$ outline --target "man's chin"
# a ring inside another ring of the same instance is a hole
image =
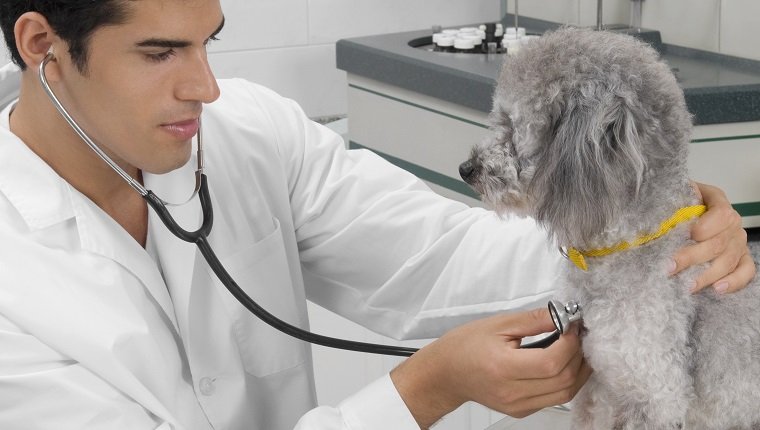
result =
[[[195,163],[195,159],[191,160],[191,154],[188,150],[188,153],[174,160],[158,164],[159,163],[148,165],[142,168],[142,171],[145,172],[156,175],[166,174],[181,168],[191,162]]]

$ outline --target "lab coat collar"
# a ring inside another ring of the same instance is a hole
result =
[[[0,289],[0,305],[3,315],[53,349],[73,359],[157,416],[174,424],[176,420],[165,403],[160,400],[132,370],[136,358],[114,354],[119,339],[114,337],[113,322],[106,319],[102,324],[98,323],[103,312],[99,295],[107,293],[107,288],[79,291],[81,285],[93,287],[92,277],[98,273],[99,267],[95,266],[92,271],[69,273],[61,279],[71,283],[60,283],[46,271],[34,270],[28,271],[6,288]],[[39,245],[30,241],[19,241],[11,248],[5,247],[0,250],[0,260],[11,267],[26,267],[29,261],[28,256],[39,251]],[[115,326],[125,325],[125,321],[118,320]]]
[[[82,248],[103,255],[120,263],[140,279],[176,327],[175,313],[164,283],[152,260],[127,233],[83,195],[72,187],[8,129],[10,106],[17,98],[20,72],[16,66],[8,65],[0,69],[0,108],[5,108],[0,118],[0,190],[10,201],[32,231],[48,228],[77,216],[77,227]],[[189,284],[192,268],[194,245],[185,243],[171,236],[154,213],[150,209],[149,230],[154,235],[167,283],[176,286]],[[143,175],[146,187],[165,200],[175,202],[186,200],[194,183],[194,168],[196,161],[194,156],[191,161],[181,168],[164,175]],[[197,198],[187,204],[170,210],[176,220],[187,229],[191,228],[194,222],[200,219],[200,207]]]
[[[5,106],[0,119],[0,190],[16,209],[31,231],[43,230],[75,217],[81,249],[105,256],[121,264],[140,279],[177,329],[175,313],[163,280],[154,263],[145,250],[114,221],[85,196],[72,187],[9,130],[9,111],[14,99]],[[5,100],[5,95],[14,93],[4,86],[9,75],[8,66],[0,69],[0,100]],[[160,185],[161,181],[156,181],[156,185]]]
[[[123,265],[142,281],[178,330],[172,298],[177,302],[176,307],[188,306],[190,284],[195,257],[195,245],[177,239],[167,230],[153,211],[149,209],[149,234],[153,235],[165,278],[164,283],[154,263],[147,254],[116,222],[102,212],[85,196],[72,187],[9,130],[9,119],[10,107],[18,95],[20,72],[14,65],[0,67],[0,108],[4,109],[0,119],[0,190],[10,201],[32,231],[46,229],[76,216],[81,248],[106,256]],[[197,160],[195,153],[184,166],[167,174],[155,175],[145,173],[143,177],[146,188],[153,191],[161,198],[170,202],[181,202],[187,200],[195,183],[194,176]],[[170,212],[178,223],[186,229],[196,229],[201,220],[201,210],[198,198],[178,207],[169,207]],[[171,298],[167,292],[168,285]]]
[[[40,231],[54,226],[75,217],[80,246],[83,250],[102,255],[122,265],[140,279],[177,329],[174,310],[162,278],[153,261],[147,253],[128,233],[91,201],[64,180],[17,137],[8,130],[8,108],[0,117],[0,190],[16,209],[31,231]]]
[[[8,130],[8,116],[10,109],[6,107],[0,117],[0,190],[17,210],[31,231],[41,230],[69,219],[75,215],[71,203],[71,188],[51,167],[44,162],[15,135]]]
[[[14,207],[31,231],[41,231],[58,225],[72,218],[76,220],[76,231],[81,249],[106,257],[123,266],[139,280],[161,308],[172,325],[171,329],[178,331],[172,300],[159,271],[151,258],[130,235],[88,198],[72,187],[9,130],[8,121],[9,106],[14,103],[18,95],[18,80],[13,81],[19,74],[15,67],[6,66],[0,69],[0,109],[4,110],[0,118],[0,191]],[[85,320],[76,330],[83,334],[79,338],[86,347],[73,349],[88,351],[81,362],[156,414],[172,423],[177,422],[168,410],[119,359],[99,347],[107,342],[93,342],[94,337],[109,336]],[[66,300],[53,300],[44,294],[57,294],[68,289],[32,289],[27,294],[38,293],[43,294],[38,302],[52,307],[51,314],[76,307],[64,305]],[[150,177],[151,187],[169,200],[177,196],[173,194],[172,174],[159,177]],[[187,221],[193,216],[176,214],[178,222]],[[41,322],[36,319],[26,321],[30,326]],[[169,258],[164,258],[168,267],[174,267]],[[157,220],[152,216],[148,223],[156,224]],[[94,330],[93,336],[87,335],[89,327]],[[184,168],[177,172],[178,177],[183,175]],[[192,207],[180,210],[191,213]],[[64,295],[67,300],[75,298]],[[22,319],[30,316],[18,315]],[[77,323],[81,320],[74,318]]]
[[[70,201],[70,188],[49,165],[45,163],[15,135],[9,131],[9,114],[19,95],[21,76],[21,71],[11,62],[0,69],[0,108],[2,112],[0,119],[0,190],[10,201],[32,231],[40,230],[70,219],[74,214]]]
[[[14,63],[8,63],[0,69],[0,108],[3,108],[13,101],[18,98],[21,80],[21,71]]]

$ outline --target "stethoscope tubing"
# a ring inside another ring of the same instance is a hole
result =
[[[198,230],[190,232],[180,227],[173,218],[164,204],[156,195],[149,191],[145,198],[167,228],[176,236],[182,240],[196,244],[202,255],[214,273],[229,292],[250,312],[263,321],[279,331],[306,342],[334,348],[379,354],[401,356],[410,356],[418,349],[360,342],[319,335],[288,323],[278,318],[263,308],[255,301],[238,285],[219,260],[209,243],[208,238],[213,222],[213,211],[209,193],[206,174],[202,174],[199,195],[203,217],[202,225]]]
[[[385,355],[409,357],[419,350],[415,348],[361,342],[331,337],[317,334],[283,321],[264,309],[239,286],[221,263],[207,240],[213,224],[213,210],[206,176],[203,172],[203,155],[201,143],[201,126],[197,132],[198,146],[198,170],[196,174],[196,187],[191,199],[197,194],[200,200],[203,218],[201,226],[196,231],[187,231],[178,225],[166,207],[169,203],[164,201],[151,191],[146,189],[108,157],[78,124],[55,95],[45,76],[45,65],[55,57],[50,51],[39,66],[39,79],[45,91],[60,114],[85,143],[105,162],[144,198],[164,224],[169,231],[181,240],[195,244],[211,269],[228,291],[250,312],[265,323],[286,334],[303,341],[332,348]],[[550,335],[537,341],[521,345],[521,349],[545,348],[559,338],[560,333],[556,331]]]

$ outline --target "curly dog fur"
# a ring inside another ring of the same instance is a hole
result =
[[[470,159],[460,167],[464,179],[498,212],[534,217],[563,248],[592,249],[607,247],[653,232],[679,208],[700,204],[688,178],[686,163],[692,125],[683,94],[669,68],[651,47],[628,36],[566,27],[539,38],[505,62],[494,98],[490,137],[473,149]],[[760,382],[760,289],[756,283],[736,294],[720,295],[709,289],[691,295],[690,284],[704,267],[695,267],[670,277],[665,262],[689,241],[689,223],[683,223],[662,237],[644,245],[602,257],[588,258],[588,272],[568,263],[565,285],[558,294],[560,300],[579,300],[584,311],[583,353],[596,372],[573,403],[575,429],[676,429],[715,430],[760,428],[758,397]]]

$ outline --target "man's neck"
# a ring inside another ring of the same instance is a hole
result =
[[[17,136],[36,154],[72,186],[85,195],[123,227],[137,242],[144,246],[147,233],[147,205],[141,196],[137,193],[92,150],[81,139],[68,125],[38,86],[29,90],[29,83],[26,79],[22,81],[21,96],[11,115],[9,123],[11,131]],[[127,172],[138,180],[142,180],[140,171],[134,168]]]

